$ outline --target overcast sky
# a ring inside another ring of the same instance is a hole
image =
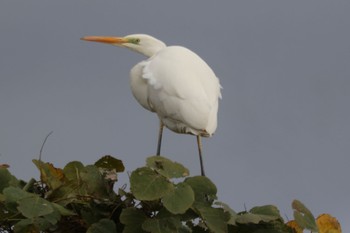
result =
[[[156,0],[120,1],[64,0],[54,1],[32,0],[28,1],[2,1],[0,5],[0,163],[9,163],[13,174],[28,181],[30,177],[38,177],[38,172],[30,160],[37,158],[44,136],[53,131],[44,148],[43,159],[61,167],[71,160],[79,160],[87,164],[93,163],[101,156],[110,154],[123,160],[129,172],[143,165],[146,157],[155,154],[158,125],[157,117],[143,109],[134,99],[129,88],[129,69],[145,57],[128,50],[79,40],[83,35],[126,35],[136,33],[150,34],[170,45],[183,45],[198,53],[212,68],[220,79],[223,89],[223,98],[220,103],[218,129],[212,138],[203,140],[204,160],[207,175],[218,187],[220,200],[228,203],[234,210],[239,211],[259,205],[273,204],[279,207],[283,216],[292,217],[291,201],[298,198],[317,215],[327,212],[338,218],[343,226],[343,232],[350,232],[350,184],[350,153],[350,2],[322,0],[206,1],[168,1]],[[166,130],[164,134],[162,154],[185,165],[194,176],[200,174],[195,136],[179,135]],[[127,174],[122,174],[120,186],[127,181]]]

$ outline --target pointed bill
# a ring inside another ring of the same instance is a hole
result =
[[[123,37],[104,36],[103,36],[84,36],[86,37],[82,37],[81,40],[89,41],[94,42],[98,42],[102,43],[111,44],[120,45],[124,43],[128,43],[129,42],[128,39],[127,39]]]

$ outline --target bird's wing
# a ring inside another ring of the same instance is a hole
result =
[[[147,99],[151,109],[155,111],[166,126],[175,132],[184,133],[201,134],[206,131],[209,136],[215,131],[218,100],[221,96],[219,82],[215,75],[208,65],[199,57],[196,54],[185,48],[177,46],[172,46],[164,49],[142,64],[142,78],[147,81],[148,87]]]
[[[148,61],[142,61],[133,67],[130,72],[130,84],[132,92],[135,98],[139,103],[142,106],[146,109],[150,111],[154,112],[154,110],[151,106],[149,102],[148,93],[148,86],[149,81],[146,79],[142,77],[143,73],[143,70],[148,63]]]

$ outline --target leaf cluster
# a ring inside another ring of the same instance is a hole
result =
[[[119,173],[124,171],[124,166],[121,161],[111,156],[105,156],[92,165],[85,165],[77,161],[70,162],[63,169],[57,168],[52,164],[43,162],[39,160],[32,160],[40,172],[40,181],[32,179],[28,182],[20,181],[10,173],[6,167],[0,167],[0,232],[66,232],[70,233],[81,232],[95,233],[99,232],[110,233],[120,232],[125,233],[211,233],[287,233],[302,232],[305,228],[316,233],[320,224],[328,229],[333,229],[329,222],[337,223],[336,219],[329,216],[324,217],[316,222],[311,212],[299,201],[295,200],[292,204],[295,220],[285,223],[276,206],[270,205],[255,207],[249,210],[237,213],[224,203],[217,201],[217,189],[214,183],[204,176],[189,176],[189,170],[182,165],[160,156],[147,157],[146,165],[133,171],[130,175],[130,191],[126,187],[114,188]],[[339,223],[338,230],[333,232],[341,232]]]

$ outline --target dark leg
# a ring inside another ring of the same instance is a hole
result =
[[[161,147],[162,137],[163,130],[164,126],[162,122],[160,120],[160,125],[159,129],[158,138],[157,153],[156,155],[160,156]]]
[[[201,136],[199,135],[197,135],[197,141],[199,156],[200,163],[201,173],[202,176],[205,176],[204,166],[203,165],[202,150]]]

